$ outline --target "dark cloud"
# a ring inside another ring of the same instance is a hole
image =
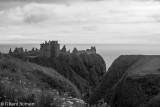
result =
[[[34,2],[35,3],[50,3],[63,4],[67,4],[71,2],[82,1],[93,1],[97,2],[102,1],[113,1],[111,0],[0,0],[0,11],[2,9],[6,9],[18,6],[22,6],[26,4]],[[132,1],[160,1],[160,0],[129,0]],[[118,1],[120,0],[116,0]],[[123,1],[125,0],[121,0]]]
[[[28,3],[32,2],[41,3],[67,3],[73,1],[106,1],[104,0],[0,0],[0,3],[9,2],[19,2]],[[106,0],[109,1],[111,0]]]
[[[29,16],[24,18],[24,22],[26,23],[30,23],[28,24],[33,23],[39,23],[44,21],[48,19],[47,16],[43,15],[31,15]]]
[[[63,3],[68,2],[73,0],[0,0],[0,3],[9,2],[19,2],[28,3],[32,2],[43,3],[50,3],[48,2],[55,3]]]
[[[158,14],[156,15],[151,16],[151,18],[153,18],[155,22],[158,22],[159,24],[160,20],[160,15]]]
[[[0,10],[13,8],[19,6],[23,6],[29,3],[50,3],[63,4],[61,3],[66,4],[69,2],[73,0],[0,0]]]
[[[8,2],[8,0],[4,1],[5,0],[0,0],[0,10],[14,8],[12,7],[23,6],[25,5],[25,3],[17,1],[13,1],[9,0]]]

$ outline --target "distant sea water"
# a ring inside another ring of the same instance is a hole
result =
[[[103,57],[106,63],[107,69],[109,68],[109,67],[115,59],[121,55],[160,55],[160,44],[95,44],[97,45],[89,44],[65,44],[66,46],[67,50],[71,50],[72,51],[75,46],[78,50],[82,50],[90,48],[92,46],[96,46],[97,52],[98,53]],[[30,50],[34,47],[39,49],[40,47],[40,45],[38,44],[0,44],[0,51],[3,53],[8,53],[9,49],[12,48],[12,52],[15,48],[16,47],[24,47],[22,48]],[[62,49],[62,47],[64,44],[62,44],[61,47]]]

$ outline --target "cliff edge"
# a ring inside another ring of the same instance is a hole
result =
[[[88,97],[89,95],[94,89],[98,83],[98,82],[103,75],[106,71],[106,66],[105,62],[102,57],[98,54],[88,54],[84,53],[79,55],[71,54],[60,54],[58,57],[54,58],[39,57],[32,59],[30,59],[30,61],[44,66],[49,67],[56,69],[59,73],[72,82],[73,82],[80,91],[81,92],[83,97]]]
[[[101,81],[97,87],[95,93],[94,91],[88,101],[91,105],[103,98],[111,107],[158,107],[160,99],[159,95],[160,89],[160,56],[154,56],[134,55],[123,55],[116,59],[111,66],[108,71],[103,77]]]

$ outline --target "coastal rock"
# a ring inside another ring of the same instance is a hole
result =
[[[94,104],[94,101],[98,101],[102,98],[113,107],[158,107],[160,100],[159,94],[160,90],[160,56],[153,56],[133,55],[125,55],[118,58],[117,58],[102,79],[98,86],[96,90],[87,101],[91,104]]]

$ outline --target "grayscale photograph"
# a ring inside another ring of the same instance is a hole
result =
[[[0,107],[160,107],[160,0],[0,0]]]

